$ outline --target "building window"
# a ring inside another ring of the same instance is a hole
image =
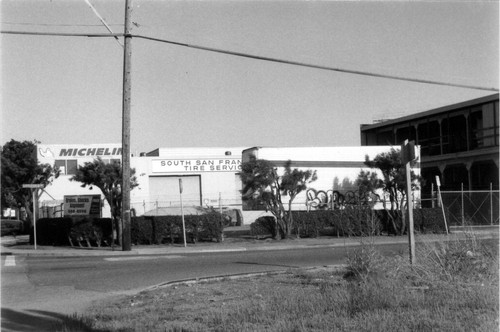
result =
[[[402,144],[407,138],[409,141],[417,139],[416,138],[416,130],[414,126],[409,123],[404,127],[396,129],[396,144]]]
[[[488,190],[490,187],[490,183],[493,187],[493,189],[498,190],[499,176],[499,169],[497,165],[492,161],[479,161],[473,163],[470,171],[471,175],[472,189],[475,190]]]
[[[444,153],[454,153],[458,152],[467,151],[467,128],[465,115],[461,114],[462,115],[452,116],[443,120],[441,125],[443,134],[443,147]]]
[[[438,155],[441,153],[440,136],[440,132],[439,125],[438,121],[431,121],[419,124],[418,129],[418,140],[417,144],[421,145],[421,156],[429,156]]]
[[[441,189],[446,190],[461,190],[463,184],[463,188],[467,190],[469,186],[468,173],[466,166],[462,164],[457,165],[450,165],[445,168],[443,176],[443,183]]]
[[[61,176],[62,175],[72,175],[76,174],[77,169],[78,165],[77,166],[77,161],[76,159],[74,160],[55,160],[55,167],[59,168]]]

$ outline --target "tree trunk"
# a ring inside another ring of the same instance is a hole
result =
[[[401,230],[401,235],[403,235],[405,233],[406,229],[406,222],[407,224],[406,217],[406,211],[408,206],[407,202],[405,205],[405,195],[402,195],[401,202],[400,206],[401,206],[402,221]]]
[[[292,204],[293,200],[295,197],[295,195],[290,195],[290,198],[288,204],[288,210],[286,223],[287,225],[286,233],[286,237],[291,237],[292,233],[293,225]],[[297,237],[299,237],[299,235],[297,232]]]

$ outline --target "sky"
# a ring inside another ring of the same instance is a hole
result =
[[[239,57],[132,37],[131,148],[134,153],[151,151],[159,147],[360,146],[360,125],[411,114],[492,94],[497,92],[371,77]],[[133,34],[229,51],[341,69],[499,89],[499,6],[497,1],[460,2],[456,1],[371,2],[349,1],[132,1]],[[45,144],[121,143],[123,67],[123,49],[114,38],[102,38],[1,34],[1,145],[10,140],[37,140]],[[1,0],[1,31],[57,32],[62,33],[107,33],[106,28],[84,0]],[[89,0],[114,33],[123,33],[125,0]]]

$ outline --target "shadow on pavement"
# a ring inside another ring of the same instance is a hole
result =
[[[57,331],[79,331],[100,332],[98,330],[93,329],[82,320],[75,317],[65,315],[54,312],[35,310],[18,311],[6,308],[1,308],[1,332],[22,331],[30,332]]]

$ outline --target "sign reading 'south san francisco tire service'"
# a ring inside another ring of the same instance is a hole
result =
[[[222,159],[170,159],[152,160],[152,172],[157,173],[202,172],[237,172],[241,170],[241,159],[231,158],[226,158]]]

